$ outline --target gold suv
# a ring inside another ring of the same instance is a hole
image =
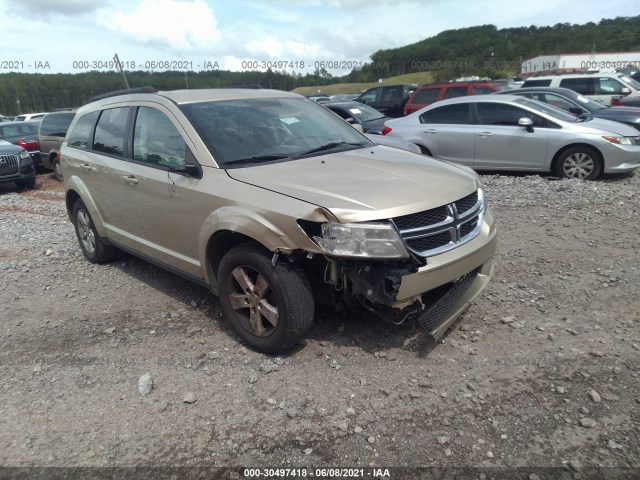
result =
[[[337,116],[316,103],[295,94],[271,90],[221,89],[171,91],[115,92],[78,109],[60,153],[68,210],[84,255],[93,263],[111,260],[119,248],[208,287],[219,296],[226,317],[240,337],[258,351],[271,352],[287,349],[303,338],[313,322],[315,305],[362,306],[396,324],[413,317],[437,339],[486,285],[491,275],[496,233],[493,216],[486,203],[478,176],[470,169],[390,147],[376,145]]]

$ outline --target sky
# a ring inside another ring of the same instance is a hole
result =
[[[46,73],[79,73],[84,71],[113,69],[113,58],[116,53],[126,69],[159,71],[167,69],[190,70],[224,69],[237,71],[257,69],[264,70],[267,66],[304,73],[313,71],[316,66],[325,66],[334,75],[348,74],[352,67],[368,61],[371,54],[380,49],[395,48],[433,36],[442,31],[492,23],[499,28],[566,23],[579,24],[619,16],[640,15],[640,0],[537,0],[533,2],[518,0],[270,0],[0,0],[0,73],[11,71]]]

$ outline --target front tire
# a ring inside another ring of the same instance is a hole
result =
[[[36,183],[36,178],[34,177],[26,180],[19,180],[15,181],[15,183],[18,189],[33,188],[35,187]]]
[[[74,205],[72,217],[79,243],[85,257],[92,263],[102,263],[115,259],[118,254],[118,250],[114,247],[105,243],[96,230],[88,210],[82,200],[77,200]]]
[[[555,172],[558,177],[563,178],[575,178],[587,180],[595,180],[600,177],[603,167],[602,157],[597,151],[591,148],[578,146],[570,148],[564,151],[558,159],[555,166]]]
[[[277,263],[273,266],[267,251],[257,245],[250,243],[244,243],[233,248],[224,256],[219,266],[218,277],[220,300],[225,314],[235,332],[247,343],[256,350],[267,353],[285,351],[302,339],[311,326],[314,315],[314,301],[308,281],[302,269],[292,263],[287,262]]]

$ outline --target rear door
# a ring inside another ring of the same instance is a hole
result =
[[[536,170],[542,169],[545,165],[549,140],[546,119],[527,110],[509,104],[488,102],[477,102],[477,124],[475,128],[475,154],[474,167],[491,169]],[[523,117],[529,118],[534,121],[533,133],[518,124],[519,119]]]
[[[474,160],[475,127],[472,123],[470,113],[470,105],[466,103],[461,103],[432,108],[420,116],[420,130],[419,134],[424,144],[431,152],[433,156],[472,167]]]

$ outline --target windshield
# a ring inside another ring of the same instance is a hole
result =
[[[577,94],[574,99],[584,108],[591,112],[595,112],[601,110],[609,108],[600,103],[596,101],[579,94]]]
[[[561,120],[567,122],[576,122],[576,116],[568,113],[560,109],[536,100],[525,98],[517,98],[514,102],[536,110],[556,119]]]
[[[181,109],[190,120],[216,161],[221,166],[236,164],[293,159],[315,152],[328,152],[372,146],[371,142],[351,126],[337,117],[330,111],[310,100],[300,98],[261,98],[206,102],[182,105]]]
[[[383,114],[377,110],[373,108],[363,104],[359,105],[347,107],[348,112],[353,116],[359,119],[360,121],[365,122],[382,118],[384,118]]]
[[[640,82],[637,81],[629,77],[625,76],[620,76],[619,78],[624,82],[632,87],[637,90],[640,90]]]

